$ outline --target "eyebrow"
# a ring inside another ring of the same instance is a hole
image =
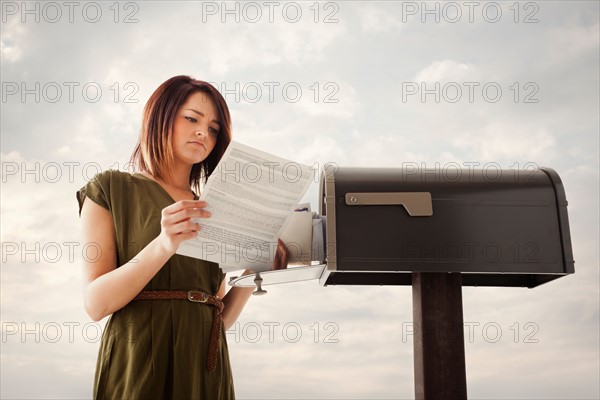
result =
[[[185,109],[191,111],[203,117],[205,116],[204,113],[201,112],[193,109]],[[220,126],[219,122],[216,120],[214,119],[210,122],[213,122]]]

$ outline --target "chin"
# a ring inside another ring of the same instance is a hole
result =
[[[189,163],[193,165],[198,165],[202,163],[202,162],[206,160],[206,158],[199,158],[201,159],[195,158],[197,159],[189,160]]]
[[[210,154],[204,151],[203,151],[201,152],[189,153],[188,152],[187,157],[184,158],[185,161],[191,164],[196,164],[201,162],[205,160],[209,155]]]

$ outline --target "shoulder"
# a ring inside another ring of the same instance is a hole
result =
[[[77,191],[77,198],[79,205],[79,211],[80,215],[85,197],[89,197],[92,200],[110,211],[118,196],[127,190],[127,185],[133,181],[132,175],[122,171],[109,169],[95,174],[86,184]]]
[[[90,179],[89,183],[102,189],[106,193],[116,190],[126,189],[126,186],[136,182],[140,179],[133,174],[118,170],[110,169],[98,173]]]
[[[93,181],[101,183],[107,183],[121,181],[127,181],[133,179],[133,175],[127,172],[111,169],[109,169],[98,173],[92,177],[90,181]]]

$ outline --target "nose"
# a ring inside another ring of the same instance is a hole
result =
[[[204,138],[207,136],[206,133],[201,130],[197,130],[199,131],[196,131],[196,135],[201,137]]]

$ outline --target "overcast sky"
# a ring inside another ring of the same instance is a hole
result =
[[[110,2],[61,2],[2,2],[1,52],[2,82],[1,127],[2,188],[1,193],[1,317],[2,325],[0,394],[2,398],[90,398],[100,332],[105,322],[91,324],[82,307],[78,208],[74,193],[97,172],[110,168],[124,170],[138,135],[143,106],[155,87],[173,75],[186,74],[215,83],[225,96],[232,113],[234,139],[246,144],[309,165],[331,162],[346,166],[461,165],[498,166],[508,169],[548,166],[557,170],[566,188],[576,273],[535,288],[463,288],[468,393],[471,398],[548,399],[599,398],[599,45],[599,5],[598,1],[476,2],[273,2]],[[238,398],[413,398],[413,337],[407,334],[412,320],[411,287],[322,287],[315,281],[268,287],[269,295],[252,298],[228,337]],[[317,208],[318,189],[315,183],[304,198]]]

